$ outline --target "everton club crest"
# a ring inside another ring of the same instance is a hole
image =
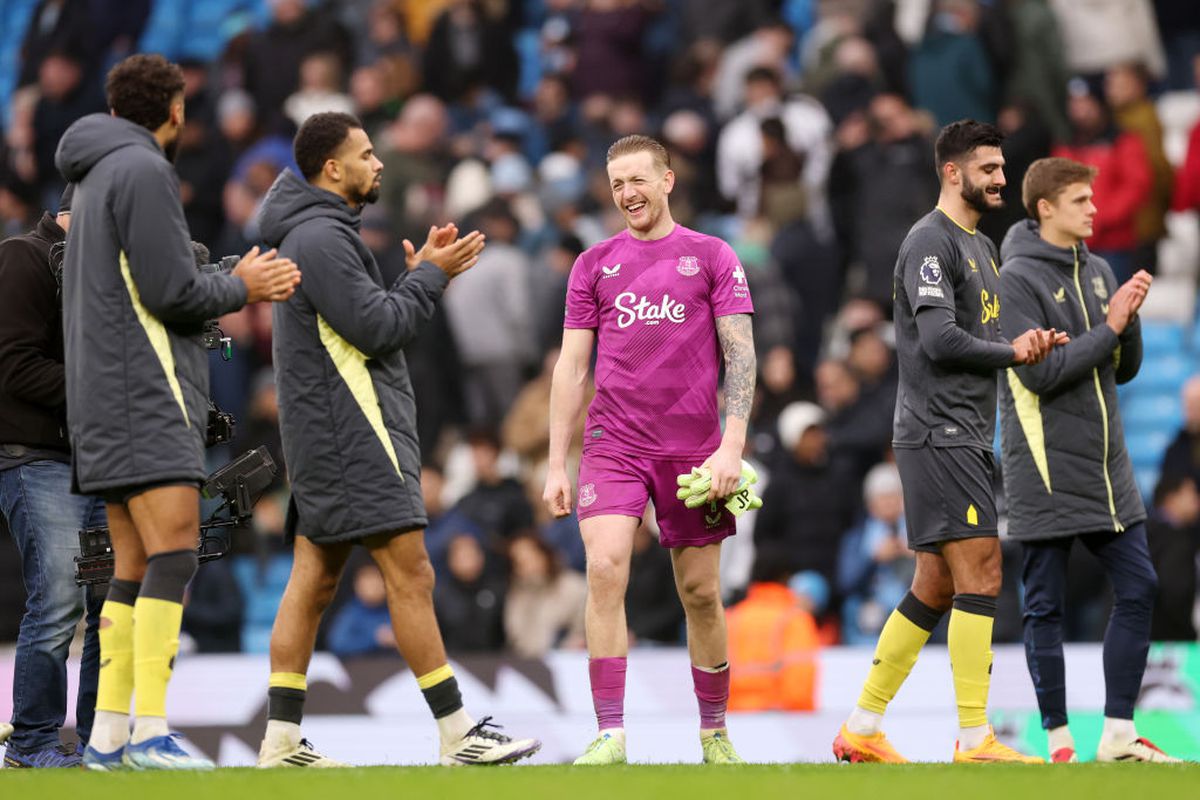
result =
[[[688,276],[693,276],[699,273],[700,269],[697,257],[691,256],[681,256],[677,265],[677,270],[681,275]]]

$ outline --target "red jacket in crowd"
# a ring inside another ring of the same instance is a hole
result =
[[[1196,209],[1200,210],[1200,122],[1192,128],[1190,136],[1185,159],[1176,176],[1175,189],[1172,204],[1172,210],[1181,211]]]
[[[1134,133],[1121,133],[1111,140],[1104,139],[1085,145],[1057,145],[1052,152],[1053,156],[1069,158],[1097,168],[1098,174],[1093,184],[1094,200],[1098,210],[1094,221],[1094,234],[1086,243],[1092,251],[1130,250],[1138,244],[1136,221],[1138,209],[1150,199],[1153,182],[1153,173],[1149,159],[1141,140]]]

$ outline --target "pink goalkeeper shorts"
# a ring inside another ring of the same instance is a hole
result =
[[[600,515],[621,515],[641,518],[649,500],[653,502],[660,531],[660,543],[665,547],[702,546],[720,541],[735,534],[735,518],[720,502],[715,510],[708,504],[696,509],[688,509],[676,496],[678,475],[687,472],[700,463],[695,460],[662,460],[627,454],[584,452],[580,466],[576,516],[581,520]]]

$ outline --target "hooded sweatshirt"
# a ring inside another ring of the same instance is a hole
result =
[[[1023,219],[1008,231],[1002,249],[1000,326],[1007,337],[1035,327],[1067,332],[1072,341],[1054,349],[1041,364],[1009,368],[1001,378],[1002,447],[1004,484],[1009,501],[1009,533],[1016,540],[1041,540],[1093,532],[1120,532],[1146,518],[1125,444],[1115,387],[1134,378],[1142,360],[1140,324],[1135,317],[1119,337],[1106,323],[1109,299],[1118,286],[1109,265],[1082,245],[1061,249],[1041,239],[1036,221]]]
[[[76,184],[64,259],[63,302],[67,408],[76,489],[86,494],[167,481],[201,481],[205,478],[204,449],[208,402],[208,358],[199,335],[204,321],[237,310],[246,302],[246,284],[234,275],[201,275],[196,268],[174,169],[148,129],[121,118],[95,113],[76,121],[60,139],[55,161],[65,180]]]
[[[340,197],[310,184],[289,169],[281,173],[268,193],[260,210],[259,223],[265,242],[299,264],[303,280],[290,301],[274,305],[273,348],[282,443],[293,491],[288,530],[321,542],[350,541],[378,533],[424,527],[428,522],[419,489],[420,462],[414,396],[402,348],[411,341],[428,321],[449,280],[444,272],[427,261],[398,279],[390,289],[385,286],[375,258],[359,236],[360,215]]]

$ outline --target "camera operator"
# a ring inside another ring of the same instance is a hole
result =
[[[46,211],[32,232],[0,242],[0,380],[0,507],[19,550],[27,601],[17,641],[13,688],[13,729],[4,758],[5,767],[77,767],[81,760],[75,748],[59,744],[59,730],[65,721],[67,704],[67,654],[77,624],[86,607],[87,623],[76,705],[76,731],[85,745],[92,727],[99,662],[97,631],[102,595],[74,585],[74,557],[79,555],[78,529],[106,524],[102,500],[71,494],[70,449],[66,434],[66,397],[60,300],[57,275],[62,263],[63,243],[70,220],[70,186],[55,217]]]
[[[169,734],[165,707],[166,691],[178,645],[184,590],[197,565],[200,483],[205,479],[204,444],[208,403],[208,359],[200,335],[204,321],[258,301],[288,299],[300,278],[294,262],[251,249],[230,273],[203,274],[196,267],[172,161],[184,121],[183,73],[159,55],[134,55],[117,64],[107,75],[106,92],[111,115],[91,114],[71,125],[59,143],[55,161],[66,179],[76,184],[64,269],[64,318],[68,422],[72,445],[74,490],[104,497],[116,566],[100,621],[101,664],[94,727],[82,761],[91,769],[206,769],[212,762],[186,754]],[[136,723],[130,739],[128,713],[134,694]]]

